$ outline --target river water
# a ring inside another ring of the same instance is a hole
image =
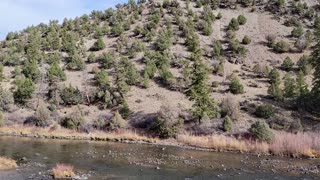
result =
[[[73,165],[80,178],[87,179],[117,179],[148,180],[154,179],[164,180],[171,179],[175,180],[218,179],[242,180],[257,179],[257,180],[270,179],[282,180],[289,179],[320,179],[317,167],[320,165],[320,160],[281,158],[283,157],[265,156],[259,157],[252,155],[229,153],[212,152],[189,150],[177,147],[172,147],[138,144],[131,144],[107,142],[79,141],[55,140],[51,140],[10,137],[0,137],[0,156],[10,157],[18,161],[20,167],[16,169],[7,171],[0,171],[0,180],[45,179],[50,179],[50,169],[57,163],[65,163]]]

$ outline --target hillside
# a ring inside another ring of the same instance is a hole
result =
[[[320,26],[320,18],[316,18],[320,8],[317,2],[310,0],[291,1],[287,0],[254,1],[248,0],[233,1],[223,0],[219,2],[214,0],[186,1],[179,0],[149,1],[140,0],[117,6],[116,10],[94,11],[90,14],[73,19],[66,19],[61,23],[54,20],[47,24],[29,27],[19,32],[8,33],[6,40],[1,42],[0,57],[1,66],[0,115],[0,126],[20,124],[57,128],[62,127],[90,133],[95,130],[114,131],[121,129],[131,129],[140,133],[163,138],[173,138],[186,133],[200,135],[218,134],[243,136],[269,142],[273,140],[272,129],[294,133],[301,132],[318,132],[320,128],[318,118],[319,109],[317,102],[319,98],[316,84],[317,74],[317,57],[310,57],[317,54],[317,35],[313,35]]]

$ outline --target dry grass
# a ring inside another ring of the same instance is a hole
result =
[[[299,133],[295,134],[283,132],[277,132],[275,133],[276,137],[273,143],[269,147],[271,152],[275,154],[289,154],[293,156],[297,156],[316,157],[320,157],[320,135],[315,133]]]
[[[235,151],[257,153],[281,155],[285,155],[297,157],[312,157],[310,158],[320,157],[320,135],[313,133],[301,133],[295,134],[284,132],[275,132],[275,139],[272,143],[268,144],[263,142],[252,141],[248,140],[242,140],[232,137],[228,137],[221,135],[200,136],[186,135],[178,135],[177,141],[183,144],[198,147],[219,150]]]
[[[301,133],[295,134],[275,131],[275,139],[271,144],[244,139],[238,139],[234,137],[230,137],[223,135],[197,136],[186,134],[179,135],[174,143],[202,148],[212,149],[222,151],[232,151],[247,152],[259,154],[266,154],[285,155],[297,157],[320,157],[320,135],[315,133]],[[160,143],[165,144],[164,142],[157,139],[144,136],[130,130],[125,130],[114,132],[107,132],[98,131],[88,134],[62,128],[58,129],[33,127],[27,126],[16,125],[12,126],[0,127],[0,134],[5,135],[10,135],[32,137],[36,137],[52,139],[88,140],[101,141],[138,141],[154,143]]]
[[[0,157],[0,170],[9,169],[15,168],[18,167],[16,162],[15,160],[4,157]]]
[[[31,126],[13,125],[15,126],[10,126],[0,127],[0,134],[9,135],[23,136],[28,137],[39,137],[51,139],[62,139],[85,140],[108,141],[106,140],[115,141],[126,141],[124,140],[132,141],[155,142],[158,140],[156,139],[143,136],[135,132],[130,130],[126,130],[114,132],[108,132],[96,131],[89,134],[63,128],[54,129],[52,128],[43,128]]]
[[[52,169],[53,173],[53,178],[56,179],[63,179],[70,178],[70,179],[75,177],[74,167],[70,165],[64,164],[58,164]]]

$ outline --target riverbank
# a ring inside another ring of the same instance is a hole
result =
[[[0,155],[0,170],[5,170],[12,169],[18,167],[16,161],[12,159],[10,159],[6,157],[1,157]]]
[[[320,158],[320,135],[313,133],[301,133],[293,134],[285,132],[275,132],[275,139],[271,144],[260,142],[221,135],[200,136],[196,136],[185,134],[178,135],[177,139],[163,140],[138,134],[137,132],[129,130],[123,130],[115,132],[106,132],[98,131],[90,133],[83,133],[73,130],[61,128],[54,129],[52,128],[42,128],[30,126],[14,125],[16,126],[6,126],[0,128],[0,136],[12,136],[36,138],[56,139],[73,140],[107,141],[130,143],[143,143],[157,145],[175,146],[179,147],[199,150],[220,151],[229,151],[245,153],[253,153],[259,155],[273,155],[310,158]]]

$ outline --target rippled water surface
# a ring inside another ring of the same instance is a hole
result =
[[[57,163],[65,163],[73,165],[82,178],[95,179],[157,179],[161,180],[168,179],[236,179],[242,180],[253,179],[320,179],[315,172],[302,171],[304,167],[316,167],[320,164],[320,160],[303,160],[275,157],[259,157],[241,154],[211,152],[188,150],[176,147],[169,147],[138,144],[130,144],[106,142],[78,141],[50,140],[35,139],[11,137],[0,137],[0,156],[6,156],[14,159],[19,160],[20,166],[17,170],[4,171],[0,171],[0,179],[3,180],[11,179],[15,180],[20,179],[49,179],[50,169]]]

